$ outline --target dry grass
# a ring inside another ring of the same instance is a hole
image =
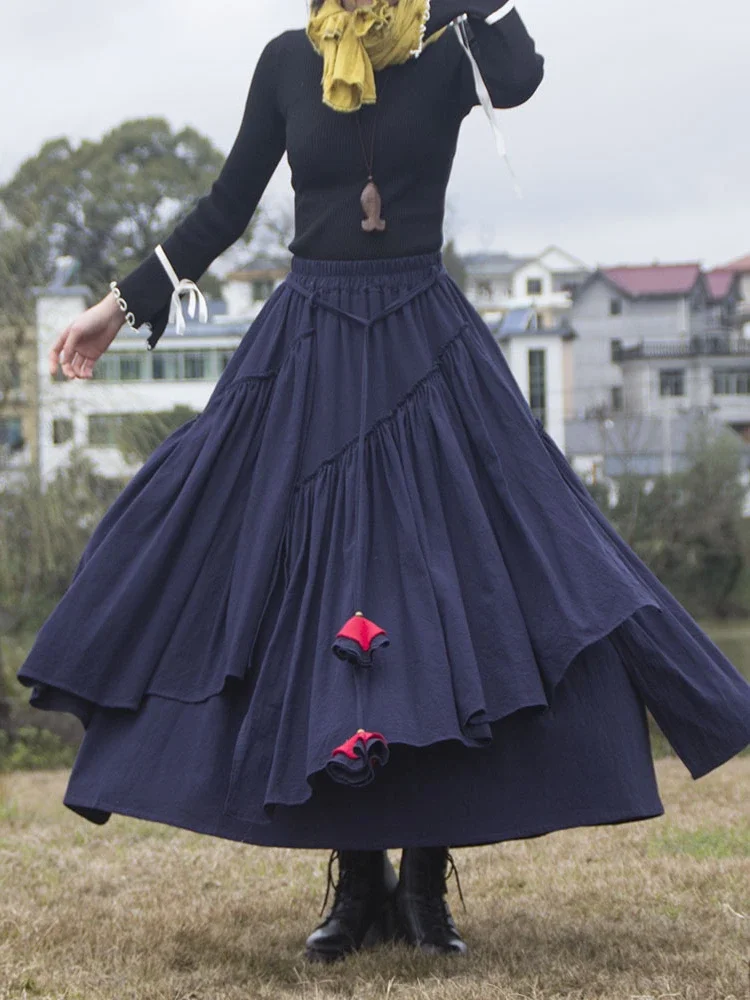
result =
[[[559,832],[537,839],[455,851],[469,910],[464,915],[451,889],[452,908],[472,950],[469,960],[430,959],[393,945],[354,957],[334,968],[308,967],[301,958],[301,945],[318,918],[327,854],[254,848],[114,816],[105,828],[92,827],[59,804],[67,776],[58,772],[5,777],[0,799],[0,998],[57,998],[70,1000],[227,1000],[303,998],[329,1000],[663,1000],[746,1000],[750,997],[750,759],[743,756],[694,783],[678,760],[659,760],[657,770],[667,815],[645,822]]]

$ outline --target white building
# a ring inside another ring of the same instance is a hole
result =
[[[227,307],[227,319],[254,319],[270,295],[286,276],[290,268],[290,256],[263,256],[252,260],[243,268],[233,271],[226,276],[222,285],[222,295]]]
[[[470,301],[488,322],[501,319],[509,312],[521,309],[534,309],[541,327],[557,328],[571,310],[573,293],[588,277],[590,270],[584,263],[559,248],[551,246],[535,257],[518,257],[503,253],[477,253],[465,255],[462,259],[466,270],[466,294]]]
[[[750,339],[728,335],[724,337],[694,338],[689,342],[642,343],[629,348],[616,346],[613,356],[622,371],[624,409],[630,414],[639,413],[649,416],[667,417],[694,411],[708,411],[750,443]]]
[[[565,430],[572,393],[572,379],[573,343],[577,335],[565,321],[555,328],[542,327],[535,309],[520,309],[508,313],[499,324],[489,326],[502,351],[514,377],[534,413],[561,450],[565,451]]]
[[[38,391],[37,454],[41,480],[48,483],[69,460],[71,449],[75,446],[83,450],[101,476],[129,478],[139,467],[127,464],[116,442],[122,415],[169,411],[179,405],[200,412],[206,405],[217,380],[250,324],[225,318],[204,323],[187,322],[186,334],[177,337],[174,326],[169,324],[154,351],[147,351],[144,336],[124,326],[104,356],[97,363],[93,380],[67,379],[60,371],[55,379],[49,375],[49,349],[62,330],[91,304],[89,289],[80,286],[37,290],[37,367]]]

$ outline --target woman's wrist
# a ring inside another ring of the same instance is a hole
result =
[[[426,36],[446,26],[463,15],[492,24],[502,20],[515,6],[514,0],[431,0],[430,13],[427,25]]]

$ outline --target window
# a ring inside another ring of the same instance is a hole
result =
[[[219,365],[219,373],[223,372],[228,365],[232,357],[234,352],[229,350],[221,350],[218,355]]]
[[[487,280],[481,280],[476,282],[476,293],[478,297],[483,298],[492,299],[493,291],[492,282]]]
[[[660,384],[660,396],[665,397],[671,396],[674,397],[685,395],[684,379],[684,370],[680,369],[672,370],[660,370],[659,374]]]
[[[93,380],[107,381],[116,380],[119,374],[119,363],[118,356],[110,353],[106,353],[95,362],[93,373]]]
[[[23,438],[21,417],[6,417],[0,419],[0,446],[4,446],[10,448],[10,450],[19,450],[23,448],[25,442]]]
[[[180,356],[177,352],[162,352],[157,354],[152,354],[152,378],[155,380],[176,380],[178,377],[178,364]]]
[[[95,364],[93,372],[94,379],[102,381],[122,381],[139,380],[144,377],[141,357],[135,354],[125,353],[115,353],[109,352],[100,357]]]
[[[274,289],[274,282],[271,280],[258,280],[252,282],[252,295],[253,301],[263,301],[269,298]]]
[[[141,369],[141,358],[134,355],[133,356],[124,354],[119,356],[119,378],[124,381],[129,380],[138,380],[142,378]]]
[[[202,379],[206,377],[206,352],[186,352],[184,356],[184,379]]]
[[[750,395],[750,369],[745,369],[731,370],[727,369],[721,370],[720,369],[713,372],[713,390],[716,395]]]
[[[117,446],[122,416],[118,414],[91,414],[88,419],[88,441],[91,446]]]
[[[73,439],[73,423],[71,419],[67,418],[59,418],[52,421],[52,436],[53,444],[57,445],[65,443]]]
[[[529,377],[529,403],[534,415],[546,427],[546,351],[542,349],[528,351]]]
[[[611,298],[610,301],[609,311],[611,316],[618,316],[622,314],[623,310],[623,303],[621,299],[617,298]]]
[[[530,296],[541,295],[543,287],[542,284],[542,279],[538,278],[529,278],[526,283],[527,295]]]
[[[611,407],[614,412],[621,412],[623,409],[623,391],[622,387],[611,387]]]

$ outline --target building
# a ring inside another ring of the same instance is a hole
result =
[[[621,368],[623,383],[623,407],[627,413],[669,418],[690,411],[709,411],[750,443],[750,339],[726,334],[695,336],[690,341],[642,342],[630,348],[616,343],[613,348],[613,360]]]
[[[750,254],[726,264],[724,270],[729,270],[736,275],[738,283],[737,291],[738,297],[737,307],[735,315],[735,323],[739,331],[746,337],[750,338]]]
[[[248,328],[248,321],[231,320],[213,308],[208,324],[188,321],[184,335],[178,336],[173,324],[168,325],[154,352],[146,349],[145,336],[125,326],[95,367],[95,377],[90,380],[69,380],[60,373],[54,378],[49,375],[48,352],[61,331],[90,304],[91,294],[85,286],[52,285],[37,291],[36,375],[38,408],[36,455],[42,482],[49,482],[68,461],[74,446],[87,455],[100,475],[128,479],[139,467],[126,462],[118,446],[118,430],[125,415],[169,411],[179,405],[200,413],[207,403],[216,382]]]
[[[251,320],[255,318],[270,295],[290,271],[290,255],[255,258],[242,268],[231,272],[226,276],[222,285],[222,295],[227,307],[226,317],[231,320],[239,318]]]
[[[570,320],[578,335],[574,350],[575,390],[575,413],[579,417],[603,411],[617,412],[623,408],[623,371],[613,355],[614,346],[672,342],[687,344],[692,338],[706,334],[711,326],[710,296],[705,277],[698,263],[598,268],[576,293]]]
[[[466,294],[472,304],[488,322],[501,320],[508,312],[530,308],[534,309],[541,327],[557,328],[571,309],[574,291],[586,280],[590,271],[584,263],[556,247],[551,246],[537,256],[531,257],[512,256],[505,253],[477,253],[465,255],[463,261],[466,271]]]
[[[554,328],[542,326],[534,309],[518,309],[510,312],[498,323],[490,327],[516,380],[532,410],[561,450],[565,450],[566,424],[572,385],[572,347],[577,335],[565,321]]]
[[[718,268],[704,274],[707,292],[706,325],[708,329],[742,332],[739,317],[741,298],[741,274],[728,268]],[[750,325],[747,333],[750,337]]]

